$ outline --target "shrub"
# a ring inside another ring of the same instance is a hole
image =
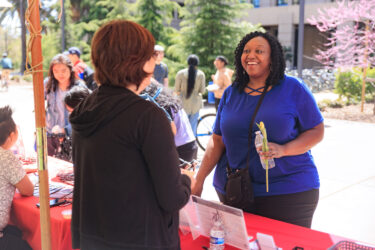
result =
[[[13,75],[11,78],[12,80],[18,83],[20,82],[20,76],[18,75]]]
[[[28,74],[29,75],[24,75],[23,78],[23,80],[28,82],[32,82],[32,75]]]
[[[361,100],[362,84],[362,72],[360,68],[354,68],[350,71],[342,72],[338,72],[336,75],[335,90],[341,97],[346,97],[348,103],[356,103]],[[375,92],[375,88],[370,82],[366,82],[366,87],[365,92],[366,98],[372,99]],[[375,69],[370,69],[370,67],[367,71],[367,78],[375,78]]]
[[[328,108],[326,107],[335,108],[343,108],[341,107],[345,106],[345,102],[341,99],[340,98],[335,100],[325,99],[321,100],[323,101],[318,102],[318,106],[319,108],[322,112],[326,110]]]

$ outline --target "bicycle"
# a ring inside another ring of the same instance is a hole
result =
[[[214,113],[209,113],[199,117],[197,126],[196,139],[197,142],[199,147],[204,151],[205,151],[209,139],[213,133],[213,126],[215,122],[216,118],[216,114]]]

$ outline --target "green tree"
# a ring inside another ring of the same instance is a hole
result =
[[[19,18],[20,22],[21,32],[21,52],[22,50],[20,61],[20,72],[23,73],[25,69],[26,55],[26,46],[27,48],[26,41],[26,37],[27,31],[25,23],[25,13],[27,6],[27,1],[25,0],[8,0],[12,5],[12,7],[8,8],[1,8],[0,11],[0,23],[6,16],[10,16],[12,18],[17,14]],[[41,9],[40,10],[40,17],[42,21],[47,19],[51,12],[51,8],[43,8]],[[42,0],[41,3],[43,4],[45,1]]]
[[[114,19],[127,19],[131,20],[134,19],[130,14],[134,4],[121,0],[102,0],[98,1],[82,0],[70,0],[70,3],[66,6],[67,22],[67,43],[68,47],[73,46],[79,47],[82,51],[81,57],[85,62],[90,63],[90,54],[91,50],[90,46],[92,38],[97,29],[103,24]]]
[[[179,9],[179,5],[175,2],[167,0],[141,0],[136,2],[136,22],[137,22],[149,30],[153,35],[157,43],[162,43],[165,45],[169,43],[167,34],[172,32],[168,26],[173,18],[173,12],[175,9]]]
[[[213,62],[217,55],[222,55],[226,56],[231,64],[234,60],[234,50],[241,37],[245,34],[260,28],[260,24],[255,26],[245,22],[241,22],[240,17],[252,6],[235,0],[187,0],[182,12],[183,20],[181,23],[182,28],[181,31],[182,39],[180,39],[185,52],[185,57],[189,54],[197,54],[200,59],[200,67],[205,73],[207,77],[214,72]],[[173,48],[174,51],[178,51],[178,48]]]
[[[0,15],[0,22],[8,15],[12,17],[12,20],[17,12],[20,21],[21,31],[21,49],[22,53],[21,57],[20,72],[23,73],[25,69],[26,53],[26,29],[24,17],[25,15],[26,4],[24,0],[11,0],[9,1],[12,5],[13,6],[10,8],[5,8],[1,10]]]

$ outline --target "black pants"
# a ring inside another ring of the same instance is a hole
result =
[[[218,107],[221,99],[219,98],[215,98],[215,105],[216,113],[218,111]]]
[[[3,233],[4,234],[2,238],[0,238],[0,249],[3,250],[32,250],[28,243],[22,239],[22,232],[18,228],[14,226],[8,225],[8,226],[4,228]]]
[[[59,138],[52,136],[47,135],[47,148],[48,156],[55,156],[57,152],[60,145],[60,143]]]
[[[254,206],[255,211],[248,211],[255,214],[269,218],[305,227],[311,228],[312,218],[318,203],[319,197],[319,189],[315,189],[307,191],[291,194],[269,196],[259,197],[255,197]],[[223,194],[216,190],[218,194],[220,201],[224,203],[225,198]]]
[[[186,161],[190,162],[197,157],[197,152],[198,148],[196,144],[196,143],[195,139],[194,141],[185,144],[178,147],[177,148],[178,153],[180,158]]]

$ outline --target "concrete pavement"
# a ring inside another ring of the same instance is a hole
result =
[[[374,148],[375,136],[375,124],[326,119],[325,123],[326,127],[324,140],[311,150],[318,168],[321,180],[320,199],[313,221],[312,228],[318,230],[360,241],[375,244],[375,152]],[[0,92],[0,107],[9,104],[14,108],[14,116],[16,123],[20,126],[27,152],[31,152],[34,139],[35,124],[32,86],[10,85],[8,93]],[[218,200],[212,185],[212,173],[206,181],[202,197],[211,200]],[[214,111],[213,107],[204,108],[203,113]],[[204,152],[199,152],[201,158]]]

